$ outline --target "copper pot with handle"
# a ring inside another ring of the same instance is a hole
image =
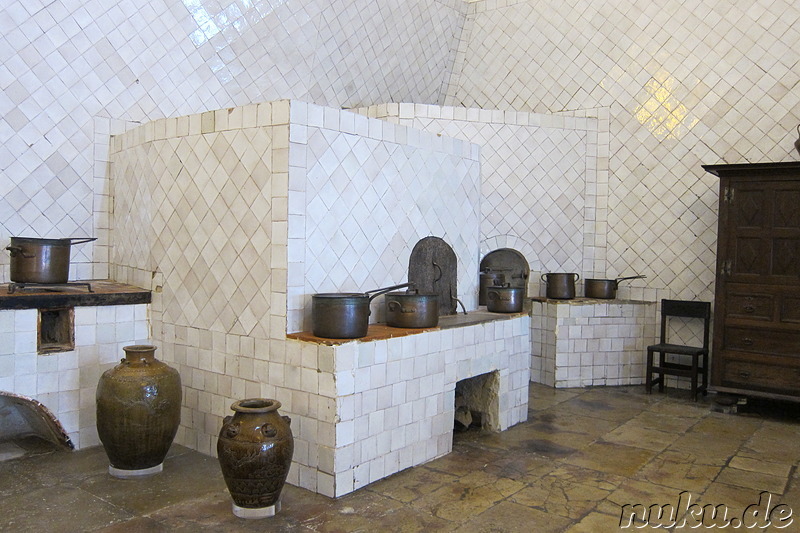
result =
[[[369,321],[371,300],[377,296],[393,290],[408,287],[410,283],[406,283],[385,288],[368,291],[364,293],[321,293],[312,295],[312,332],[315,337],[342,339],[352,339],[367,336]]]
[[[587,298],[610,299],[615,299],[617,292],[619,282],[624,280],[641,279],[647,277],[643,275],[638,275],[636,276],[624,277],[613,279],[584,279],[584,294]]]
[[[67,283],[69,272],[71,245],[84,243],[96,240],[96,238],[62,238],[56,239],[17,237],[11,237],[11,244],[5,248],[10,252],[11,257],[10,268],[10,278],[12,282],[23,283],[60,284]]]
[[[553,299],[571,299],[575,298],[575,284],[580,279],[580,275],[576,273],[548,273],[542,275],[541,278],[546,284],[546,297]]]
[[[421,293],[416,289],[410,289],[405,292],[391,292],[384,295],[386,308],[386,323],[388,327],[407,328],[430,328],[438,326],[439,314],[439,298],[437,293]]]

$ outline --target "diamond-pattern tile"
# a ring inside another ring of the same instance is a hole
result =
[[[364,114],[378,116],[433,133],[459,138],[480,145],[481,169],[481,253],[508,246],[515,248],[529,260],[532,272],[565,271],[585,272],[583,265],[594,243],[594,232],[584,231],[586,220],[595,221],[596,185],[596,147],[587,142],[597,123],[587,119],[577,120],[567,128],[565,121],[549,127],[539,125],[546,117],[532,113],[498,114],[476,109],[459,110],[455,108],[424,105],[399,104],[401,106],[375,106],[359,110]],[[537,293],[539,276],[531,276],[531,290]]]
[[[270,309],[270,293],[261,289],[271,284],[270,230],[273,215],[269,205],[272,183],[271,177],[272,127],[262,127],[154,140],[120,152],[114,156],[115,228],[129,229],[115,232],[113,263],[164,274],[163,319],[166,323],[263,338],[269,338],[268,321],[261,320]]]
[[[417,241],[429,235],[440,236],[453,247],[459,260],[459,294],[469,296],[477,290],[476,283],[467,273],[477,271],[479,211],[478,161],[461,156],[462,144],[456,149],[447,149],[443,138],[425,134],[426,141],[413,145],[400,141],[389,141],[408,133],[406,127],[382,123],[382,137],[365,137],[308,125],[307,133],[306,167],[298,170],[308,176],[304,183],[305,215],[305,243],[298,243],[304,250],[303,285],[288,289],[305,299],[302,306],[289,309],[289,331],[310,330],[310,294],[322,292],[360,292],[407,281],[408,260]],[[376,301],[376,319],[380,320],[381,311]],[[341,116],[353,116],[350,112],[340,111]],[[308,105],[310,115],[316,106]]]
[[[699,3],[682,0],[671,0],[657,8],[644,2],[552,3],[500,0],[471,3],[451,82],[445,103],[479,108],[559,113],[610,118],[598,141],[604,165],[598,183],[607,186],[607,207],[597,214],[597,222],[608,223],[606,232],[596,236],[597,254],[606,254],[593,270],[612,276],[634,273],[647,274],[646,286],[685,298],[712,299],[718,181],[702,171],[701,163],[782,161],[798,157],[792,150],[794,127],[800,120],[800,93],[791,89],[799,82],[797,73],[800,6],[787,0],[765,0],[737,6],[721,0]]]
[[[0,239],[16,236],[64,237],[97,236],[99,240],[75,250],[76,273],[87,279],[107,275],[108,227],[99,227],[94,216],[108,218],[110,205],[106,172],[108,134],[155,119],[285,98],[299,98],[338,108],[402,99],[435,103],[441,99],[463,25],[466,6],[461,0],[368,1],[204,0],[157,0],[126,4],[94,0],[79,3],[5,2],[0,7],[0,212]],[[8,281],[8,255],[0,253],[0,281]]]

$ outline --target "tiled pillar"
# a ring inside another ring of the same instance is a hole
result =
[[[654,341],[656,304],[652,302],[620,300],[600,300],[579,298],[574,300],[549,300],[533,303],[531,341],[531,372],[532,380],[559,388],[604,385],[627,385],[644,383],[645,347]]]

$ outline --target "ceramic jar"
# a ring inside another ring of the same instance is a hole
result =
[[[123,348],[125,356],[117,366],[104,372],[98,383],[96,395],[97,431],[110,462],[109,473],[113,476],[121,478],[135,477],[160,472],[163,468],[163,462],[176,434],[180,421],[181,397],[181,382],[179,372],[154,357],[156,347],[148,345],[131,345]]]
[[[294,449],[294,441],[290,426],[290,417],[279,415],[280,402],[272,399],[255,398],[237,401],[232,404],[233,415],[225,417],[217,442],[218,458],[225,482],[233,500],[233,514],[241,518],[262,518],[275,515],[280,509],[280,495],[290,468]]]

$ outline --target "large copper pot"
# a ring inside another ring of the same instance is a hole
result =
[[[312,332],[314,336],[325,338],[344,339],[360,338],[367,335],[369,321],[371,300],[377,296],[396,289],[408,287],[410,283],[406,283],[385,288],[373,290],[362,293],[320,293],[312,296]]]
[[[71,238],[51,239],[20,237],[11,237],[11,244],[5,248],[10,252],[10,278],[12,282],[25,283],[59,284],[66,283],[68,279],[70,260],[71,245],[93,241],[97,238]]]

